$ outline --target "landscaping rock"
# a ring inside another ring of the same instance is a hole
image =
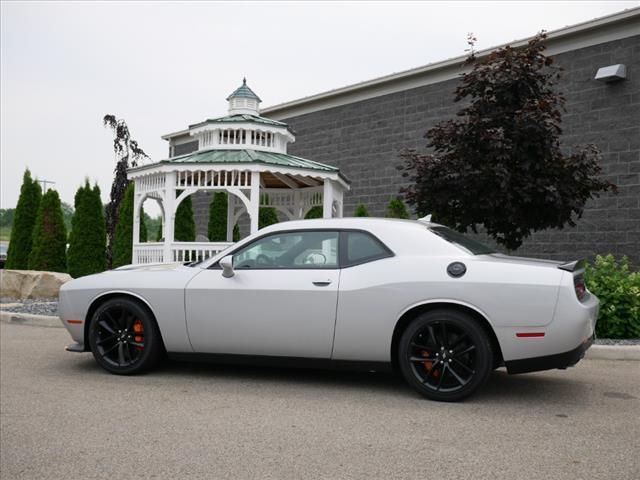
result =
[[[40,271],[20,270],[2,270],[0,273],[0,291],[2,297],[6,297],[20,299],[50,299],[57,298],[61,286],[73,278],[69,275],[64,273]]]

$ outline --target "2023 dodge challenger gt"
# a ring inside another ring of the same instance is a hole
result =
[[[213,258],[199,263],[130,266],[74,280],[61,287],[59,303],[60,318],[76,343],[66,349],[77,352],[91,351],[99,365],[114,374],[135,374],[152,368],[165,353],[175,357],[201,356],[220,361],[285,362],[306,365],[352,364],[376,369],[394,367],[416,391],[433,400],[458,401],[481,387],[493,369],[504,365],[510,374],[572,366],[579,361],[592,343],[599,302],[585,287],[580,262],[566,263],[502,255],[446,227],[426,221],[345,218],[285,222],[261,230]]]

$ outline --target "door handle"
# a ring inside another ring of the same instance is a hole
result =
[[[316,286],[322,287],[323,286],[327,286],[331,284],[332,283],[331,280],[323,280],[319,281],[313,281],[312,283]]]

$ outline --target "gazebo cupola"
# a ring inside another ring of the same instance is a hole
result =
[[[259,104],[261,103],[261,99],[246,85],[246,78],[243,78],[243,84],[239,87],[226,99],[229,103],[228,112],[230,116],[246,114],[248,115],[259,116]]]
[[[129,177],[135,183],[135,195],[133,229],[133,263],[172,262],[208,258],[231,245],[233,227],[244,213],[249,216],[250,234],[258,231],[259,207],[273,207],[288,220],[303,219],[312,207],[322,207],[324,218],[342,217],[344,192],[349,189],[349,181],[340,173],[338,168],[287,154],[287,144],[295,141],[295,136],[287,124],[259,116],[260,99],[244,81],[228,98],[229,108],[227,116],[208,120],[192,125],[186,130],[163,136],[170,144],[170,157],[159,162],[130,169]],[[184,199],[198,191],[213,192],[222,191],[228,194],[226,242],[179,242],[174,240],[175,211]],[[147,198],[159,202],[163,218],[163,242],[143,243],[139,240],[141,206]]]

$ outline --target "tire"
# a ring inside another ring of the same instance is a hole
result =
[[[493,355],[490,340],[481,326],[470,315],[451,309],[438,309],[420,315],[409,324],[400,339],[397,358],[401,373],[408,384],[423,396],[431,400],[452,402],[462,400],[475,392],[487,381],[493,369]]]
[[[89,342],[91,350],[96,361],[100,366],[112,374],[125,375],[137,374],[150,370],[159,362],[164,352],[164,348],[159,330],[155,321],[148,309],[132,299],[124,298],[114,298],[107,301],[98,308],[92,317],[89,329]]]

